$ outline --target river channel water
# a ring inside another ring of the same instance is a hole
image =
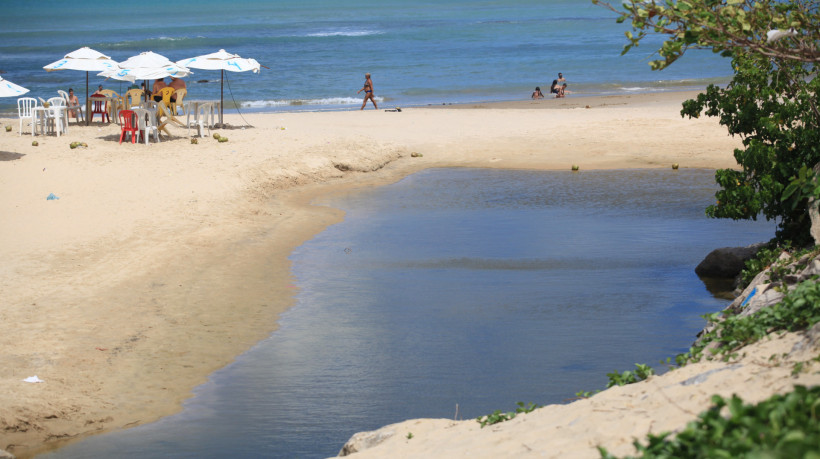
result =
[[[471,169],[433,169],[415,174],[389,186],[360,190],[316,202],[346,210],[346,217],[294,251],[291,258],[298,291],[296,305],[281,316],[279,329],[196,389],[181,413],[146,426],[93,437],[44,456],[63,458],[98,457],[251,457],[310,458],[334,456],[352,434],[411,418],[473,418],[498,410],[513,410],[517,401],[542,404],[567,403],[577,391],[602,389],[607,383],[606,373],[644,363],[660,368],[659,361],[687,350],[704,322],[700,315],[722,309],[728,301],[710,293],[693,269],[713,248],[744,245],[767,240],[774,235],[774,223],[706,219],[703,209],[715,199],[714,171],[687,169],[550,172]]]

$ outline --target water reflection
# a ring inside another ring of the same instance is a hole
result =
[[[297,249],[292,256],[299,286],[298,305],[283,315],[280,329],[202,386],[180,415],[124,432],[95,437],[59,451],[55,457],[115,456],[120,457],[332,457],[352,433],[415,417],[453,417],[457,406],[463,419],[514,408],[515,402],[562,403],[579,391],[603,388],[607,372],[632,368],[635,363],[654,363],[687,349],[703,322],[699,315],[721,309],[727,302],[712,296],[692,271],[712,248],[766,241],[774,232],[773,224],[705,219],[703,208],[714,200],[713,171],[692,170],[586,171],[582,173],[439,169],[415,174],[393,185],[321,201],[348,211],[346,219]]]

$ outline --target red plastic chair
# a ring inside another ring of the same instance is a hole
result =
[[[90,99],[92,103],[92,110],[90,118],[90,121],[93,122],[94,116],[96,114],[100,114],[103,121],[110,123],[110,120],[108,112],[106,109],[105,96],[103,95],[91,95]]]
[[[126,132],[130,132],[131,134],[132,143],[136,143],[139,132],[136,116],[134,111],[130,110],[121,110],[119,113],[119,120],[121,127],[120,145],[125,137]]]

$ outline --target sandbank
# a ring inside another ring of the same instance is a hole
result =
[[[741,143],[711,118],[682,119],[679,104],[697,93],[663,93],[626,96],[588,97],[456,106],[405,108],[399,113],[382,110],[225,115],[227,123],[254,127],[217,130],[230,140],[222,144],[209,137],[191,145],[185,128],[171,127],[172,140],[148,144],[119,143],[118,125],[72,126],[64,137],[19,135],[17,119],[0,119],[12,132],[0,128],[0,355],[0,448],[25,458],[91,435],[150,422],[178,411],[195,386],[276,329],[278,315],[292,305],[295,292],[287,258],[293,249],[344,216],[339,210],[309,205],[314,196],[393,182],[416,171],[432,167],[478,167],[569,170],[571,163],[583,169],[679,167],[712,168],[736,167],[731,151]],[[86,141],[88,148],[69,149],[71,141]],[[35,375],[45,382],[29,384],[22,379]],[[621,416],[629,416],[628,409],[616,407]],[[51,192],[60,199],[46,200]]]

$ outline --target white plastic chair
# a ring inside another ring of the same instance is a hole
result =
[[[31,97],[23,97],[17,99],[19,123],[19,134],[21,137],[23,130],[23,123],[24,119],[27,119],[31,129],[32,136],[34,136],[36,127],[33,108],[37,106],[37,100]]]
[[[208,123],[208,116],[213,109],[213,103],[202,103],[197,106],[196,110],[192,110],[190,105],[187,107],[186,124],[188,128],[188,136],[190,136],[190,131],[191,127],[197,127],[200,137],[206,137],[204,132],[206,127],[210,136],[210,127]],[[192,111],[194,119],[191,120]]]
[[[68,133],[68,119],[67,112],[61,108],[66,106],[65,100],[61,97],[52,97],[47,100],[51,107],[47,112],[47,121],[53,126],[57,136],[60,137],[61,132]]]
[[[152,134],[156,143],[160,142],[159,138],[156,119],[155,112],[151,110],[140,108],[133,108],[132,111],[137,115],[138,128],[145,140],[145,144],[148,146],[150,134]]]

